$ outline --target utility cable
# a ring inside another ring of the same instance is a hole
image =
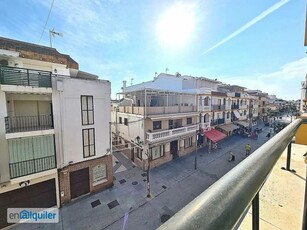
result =
[[[45,24],[42,32],[39,40],[38,44],[40,44],[42,37],[48,22],[52,9],[53,8],[54,0],[52,0],[52,3],[50,8],[49,11]]]

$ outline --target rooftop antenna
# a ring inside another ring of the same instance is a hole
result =
[[[167,67],[165,70],[166,73],[166,75],[169,70]]]
[[[52,30],[49,30],[50,42],[50,46],[52,49],[52,37],[55,37],[56,35],[62,37],[63,37],[63,34],[58,32],[54,31],[54,27]]]
[[[133,80],[135,79],[131,78],[131,87],[133,83]]]
[[[155,72],[155,79],[157,75],[157,72]]]

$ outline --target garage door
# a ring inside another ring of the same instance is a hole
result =
[[[56,205],[56,196],[55,179],[47,181],[29,186],[12,191],[0,194],[0,229],[8,225],[6,219],[7,221],[7,208],[24,208],[22,207],[31,208],[48,208]]]
[[[89,184],[89,168],[85,168],[83,169],[71,172],[70,173],[70,185],[71,199],[73,199],[84,194],[90,193],[88,192],[90,191]]]

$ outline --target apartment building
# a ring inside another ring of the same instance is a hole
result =
[[[196,132],[199,128],[198,122],[199,120],[199,113],[197,110],[197,98],[196,94],[187,89],[183,89],[182,84],[182,77],[168,74],[160,74],[152,81],[139,84],[127,87],[125,81],[123,87],[123,92],[118,94],[122,98],[119,102],[112,104],[112,121],[117,122],[112,132],[120,137],[120,142],[133,149],[127,156],[140,167],[145,170],[147,167],[149,157],[151,166],[154,167],[162,164],[184,155],[195,149],[196,145]]]
[[[67,55],[59,53],[56,49],[51,48],[5,38],[0,38],[0,228],[6,226],[6,212],[8,207],[35,207],[46,208],[63,204],[79,196],[111,185],[113,180],[109,138],[109,133],[104,131],[109,129],[110,113],[106,108],[110,108],[110,82],[99,80],[96,76],[80,71],[77,63]]]

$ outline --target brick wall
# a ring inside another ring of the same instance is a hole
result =
[[[78,63],[72,59],[69,55],[59,53],[56,49],[48,47],[20,41],[15,40],[6,38],[1,38],[0,36],[0,49],[15,51],[20,53],[19,57],[35,60],[37,60],[54,63],[63,64],[67,66],[69,68],[75,69],[79,69]]]
[[[86,168],[89,168],[89,175],[90,193],[98,191],[109,187],[113,185],[113,175],[112,168],[113,170],[112,159],[112,155],[102,157],[70,165],[62,169],[59,169],[58,176],[59,174],[60,201],[61,205],[67,203],[71,202],[70,183],[70,172],[71,172]],[[100,164],[104,164],[106,165],[107,175],[106,181],[102,183],[95,186],[93,186],[93,167],[94,167]],[[62,196],[61,192],[64,192],[64,196]]]

